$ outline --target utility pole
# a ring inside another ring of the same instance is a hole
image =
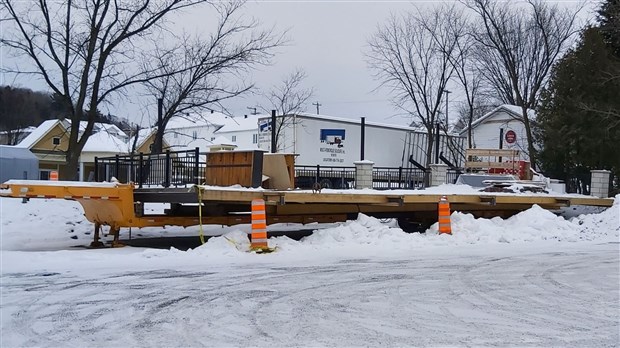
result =
[[[317,102],[312,104],[312,105],[316,106],[316,113],[319,114],[320,114],[319,109],[320,105],[321,106],[323,105],[321,104],[317,101]]]

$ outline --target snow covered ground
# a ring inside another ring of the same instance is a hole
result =
[[[357,220],[322,228],[299,242],[286,237],[270,238],[269,243],[277,252],[261,255],[248,253],[247,226],[210,228],[208,234],[226,233],[224,237],[213,237],[204,245],[189,251],[131,248],[88,250],[78,246],[90,243],[93,226],[84,220],[79,203],[61,200],[33,200],[23,205],[19,199],[0,198],[1,230],[0,347],[49,346],[381,346],[620,346],[620,195],[613,207],[601,212],[566,220],[536,206],[510,219],[479,219],[457,212],[452,214],[453,236],[438,235],[436,225],[423,234],[406,234],[392,224],[361,215]],[[133,229],[134,236],[198,235],[198,228]]]

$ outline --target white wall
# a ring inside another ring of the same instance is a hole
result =
[[[296,160],[296,164],[301,165],[352,166],[354,161],[360,160],[361,125],[354,120],[350,122],[329,120],[302,116],[298,116],[295,125],[285,129],[280,139],[282,145],[278,151],[299,154]],[[407,167],[409,154],[413,154],[415,159],[424,165],[422,150],[414,148],[418,138],[426,137],[421,133],[414,133],[414,140],[409,143],[410,148],[404,150],[409,130],[405,128],[392,128],[366,124],[365,153],[364,159],[374,161],[376,166],[398,167],[400,166]],[[340,146],[321,140],[321,130],[343,130],[345,137]],[[260,132],[258,147],[270,151],[270,131]],[[268,121],[264,119],[260,122]],[[450,157],[446,152],[446,157]]]
[[[503,149],[512,149],[519,150],[519,156],[521,160],[529,160],[527,148],[527,137],[524,125],[522,121],[517,119],[511,114],[501,110],[488,118],[472,130],[473,143],[475,148],[484,149],[499,149],[499,145],[500,129],[503,128],[504,137],[510,129],[516,133],[517,138],[515,144],[508,144],[504,138],[503,145]]]
[[[215,136],[223,136],[230,140],[239,149],[254,149],[258,148],[258,144],[253,142],[254,135],[258,135],[258,127],[254,129],[239,130],[221,131],[216,132]]]

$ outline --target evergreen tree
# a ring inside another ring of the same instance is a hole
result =
[[[598,12],[598,19],[600,23],[600,28],[604,38],[608,46],[611,47],[611,52],[618,58],[620,58],[620,0],[607,0],[602,4],[600,9]]]
[[[619,71],[620,63],[616,56],[607,32],[598,27],[589,27],[582,32],[579,44],[572,50],[554,67],[549,87],[544,91],[538,114],[541,130],[539,138],[542,144],[541,160],[544,172],[553,177],[568,179],[575,178],[587,180],[591,169],[611,169],[616,176],[620,175],[620,155],[617,148],[620,140],[620,78],[611,78]],[[619,2],[614,0],[607,3]]]

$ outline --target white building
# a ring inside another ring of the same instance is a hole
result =
[[[216,131],[214,135],[223,137],[235,145],[240,149],[258,149],[258,138],[259,134],[258,127],[258,120],[267,116],[263,115],[246,115],[243,117],[237,117],[228,119],[225,125]]]
[[[212,111],[209,113],[198,115],[175,116],[167,123],[164,135],[164,139],[170,147],[170,150],[175,151],[193,149],[198,146],[202,151],[212,144],[212,140],[216,138],[215,132],[231,121],[232,117],[219,112]]]
[[[529,161],[529,155],[526,130],[523,121],[521,107],[506,104],[498,107],[491,111],[472,123],[472,143],[474,148],[483,149],[500,149],[500,141],[502,149],[510,149],[519,150],[519,156],[521,160]],[[531,122],[535,122],[535,114],[533,110],[528,110],[528,116]],[[462,136],[467,137],[468,131],[467,127],[460,132]]]
[[[361,159],[361,119],[354,119],[304,113],[295,115],[287,115],[286,125],[279,136],[278,152],[292,153],[299,154],[296,161],[298,165],[353,166],[354,162]],[[425,165],[428,140],[427,134],[419,129],[401,125],[388,124],[365,121],[365,136],[364,159],[372,161],[378,166],[408,168],[413,167],[410,158],[423,166]],[[457,135],[448,137],[441,135],[439,150],[454,166],[461,166],[463,162],[463,150],[464,138]],[[259,148],[269,151],[271,146],[270,117],[264,117],[259,120],[259,137],[258,142]],[[434,143],[430,162],[434,162],[435,148]]]

